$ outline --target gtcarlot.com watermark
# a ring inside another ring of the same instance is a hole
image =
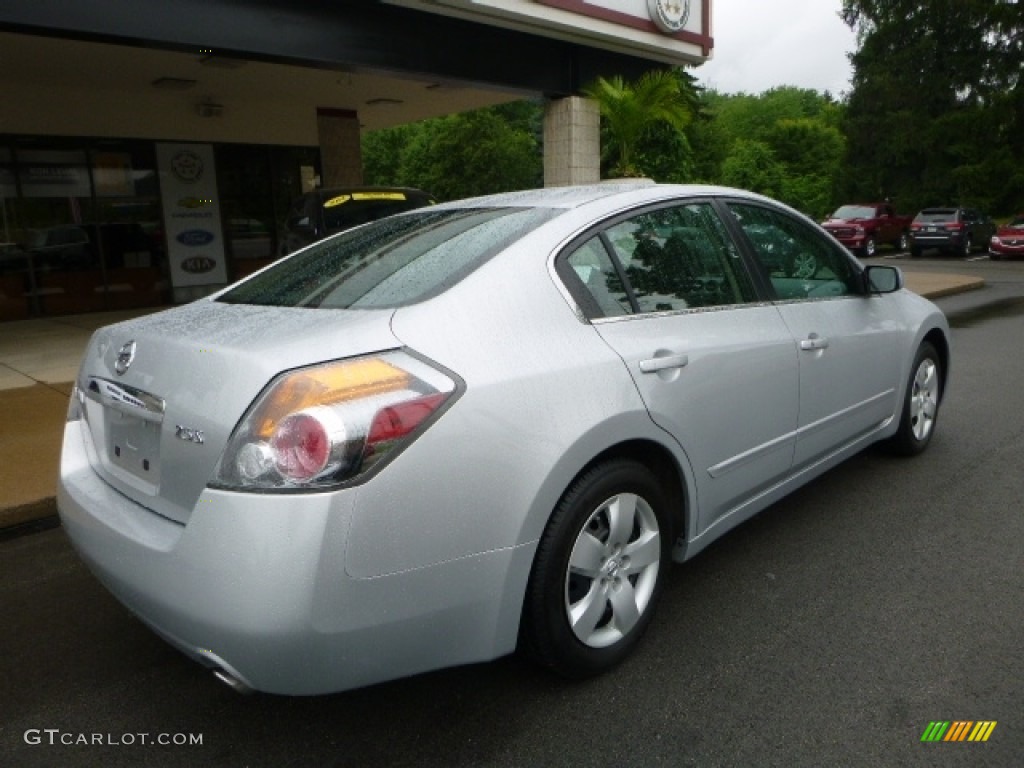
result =
[[[27,729],[23,735],[24,743],[34,746],[201,746],[203,742],[203,734],[183,733],[151,733],[147,732],[125,733],[91,733],[67,731],[51,728]]]

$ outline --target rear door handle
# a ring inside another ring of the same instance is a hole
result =
[[[825,349],[829,346],[828,339],[820,337],[815,333],[811,333],[808,338],[800,341],[800,349],[806,351]]]
[[[677,368],[682,368],[688,364],[688,356],[684,354],[678,355],[670,355],[643,360],[639,362],[640,371],[644,373],[655,373],[662,370]]]

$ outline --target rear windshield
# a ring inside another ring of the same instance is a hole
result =
[[[275,306],[367,309],[396,307],[424,300],[454,285],[486,260],[561,212],[557,209],[525,208],[448,209],[443,211],[428,209],[381,220],[327,239],[288,258],[231,289],[217,299],[221,302]]]
[[[931,222],[954,221],[958,215],[956,209],[927,209],[922,211],[915,217],[915,221],[922,222]]]
[[[855,219],[872,218],[875,216],[876,208],[869,206],[846,205],[841,207],[833,214],[832,218],[841,219]]]

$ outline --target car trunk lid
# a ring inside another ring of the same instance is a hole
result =
[[[77,380],[91,444],[90,458],[95,471],[111,485],[140,504],[170,519],[186,523],[204,487],[211,479],[232,430],[261,390],[281,371],[401,346],[389,329],[393,310],[354,311],[253,306],[202,301],[190,305],[100,329],[90,343]]]

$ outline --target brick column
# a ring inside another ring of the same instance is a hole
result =
[[[547,187],[591,183],[600,181],[600,118],[598,105],[595,101],[579,97],[570,97],[546,103],[544,119],[544,183]]]
[[[361,186],[363,182],[359,121],[356,111],[339,109],[317,108],[317,122],[321,159],[321,187],[342,186]]]

